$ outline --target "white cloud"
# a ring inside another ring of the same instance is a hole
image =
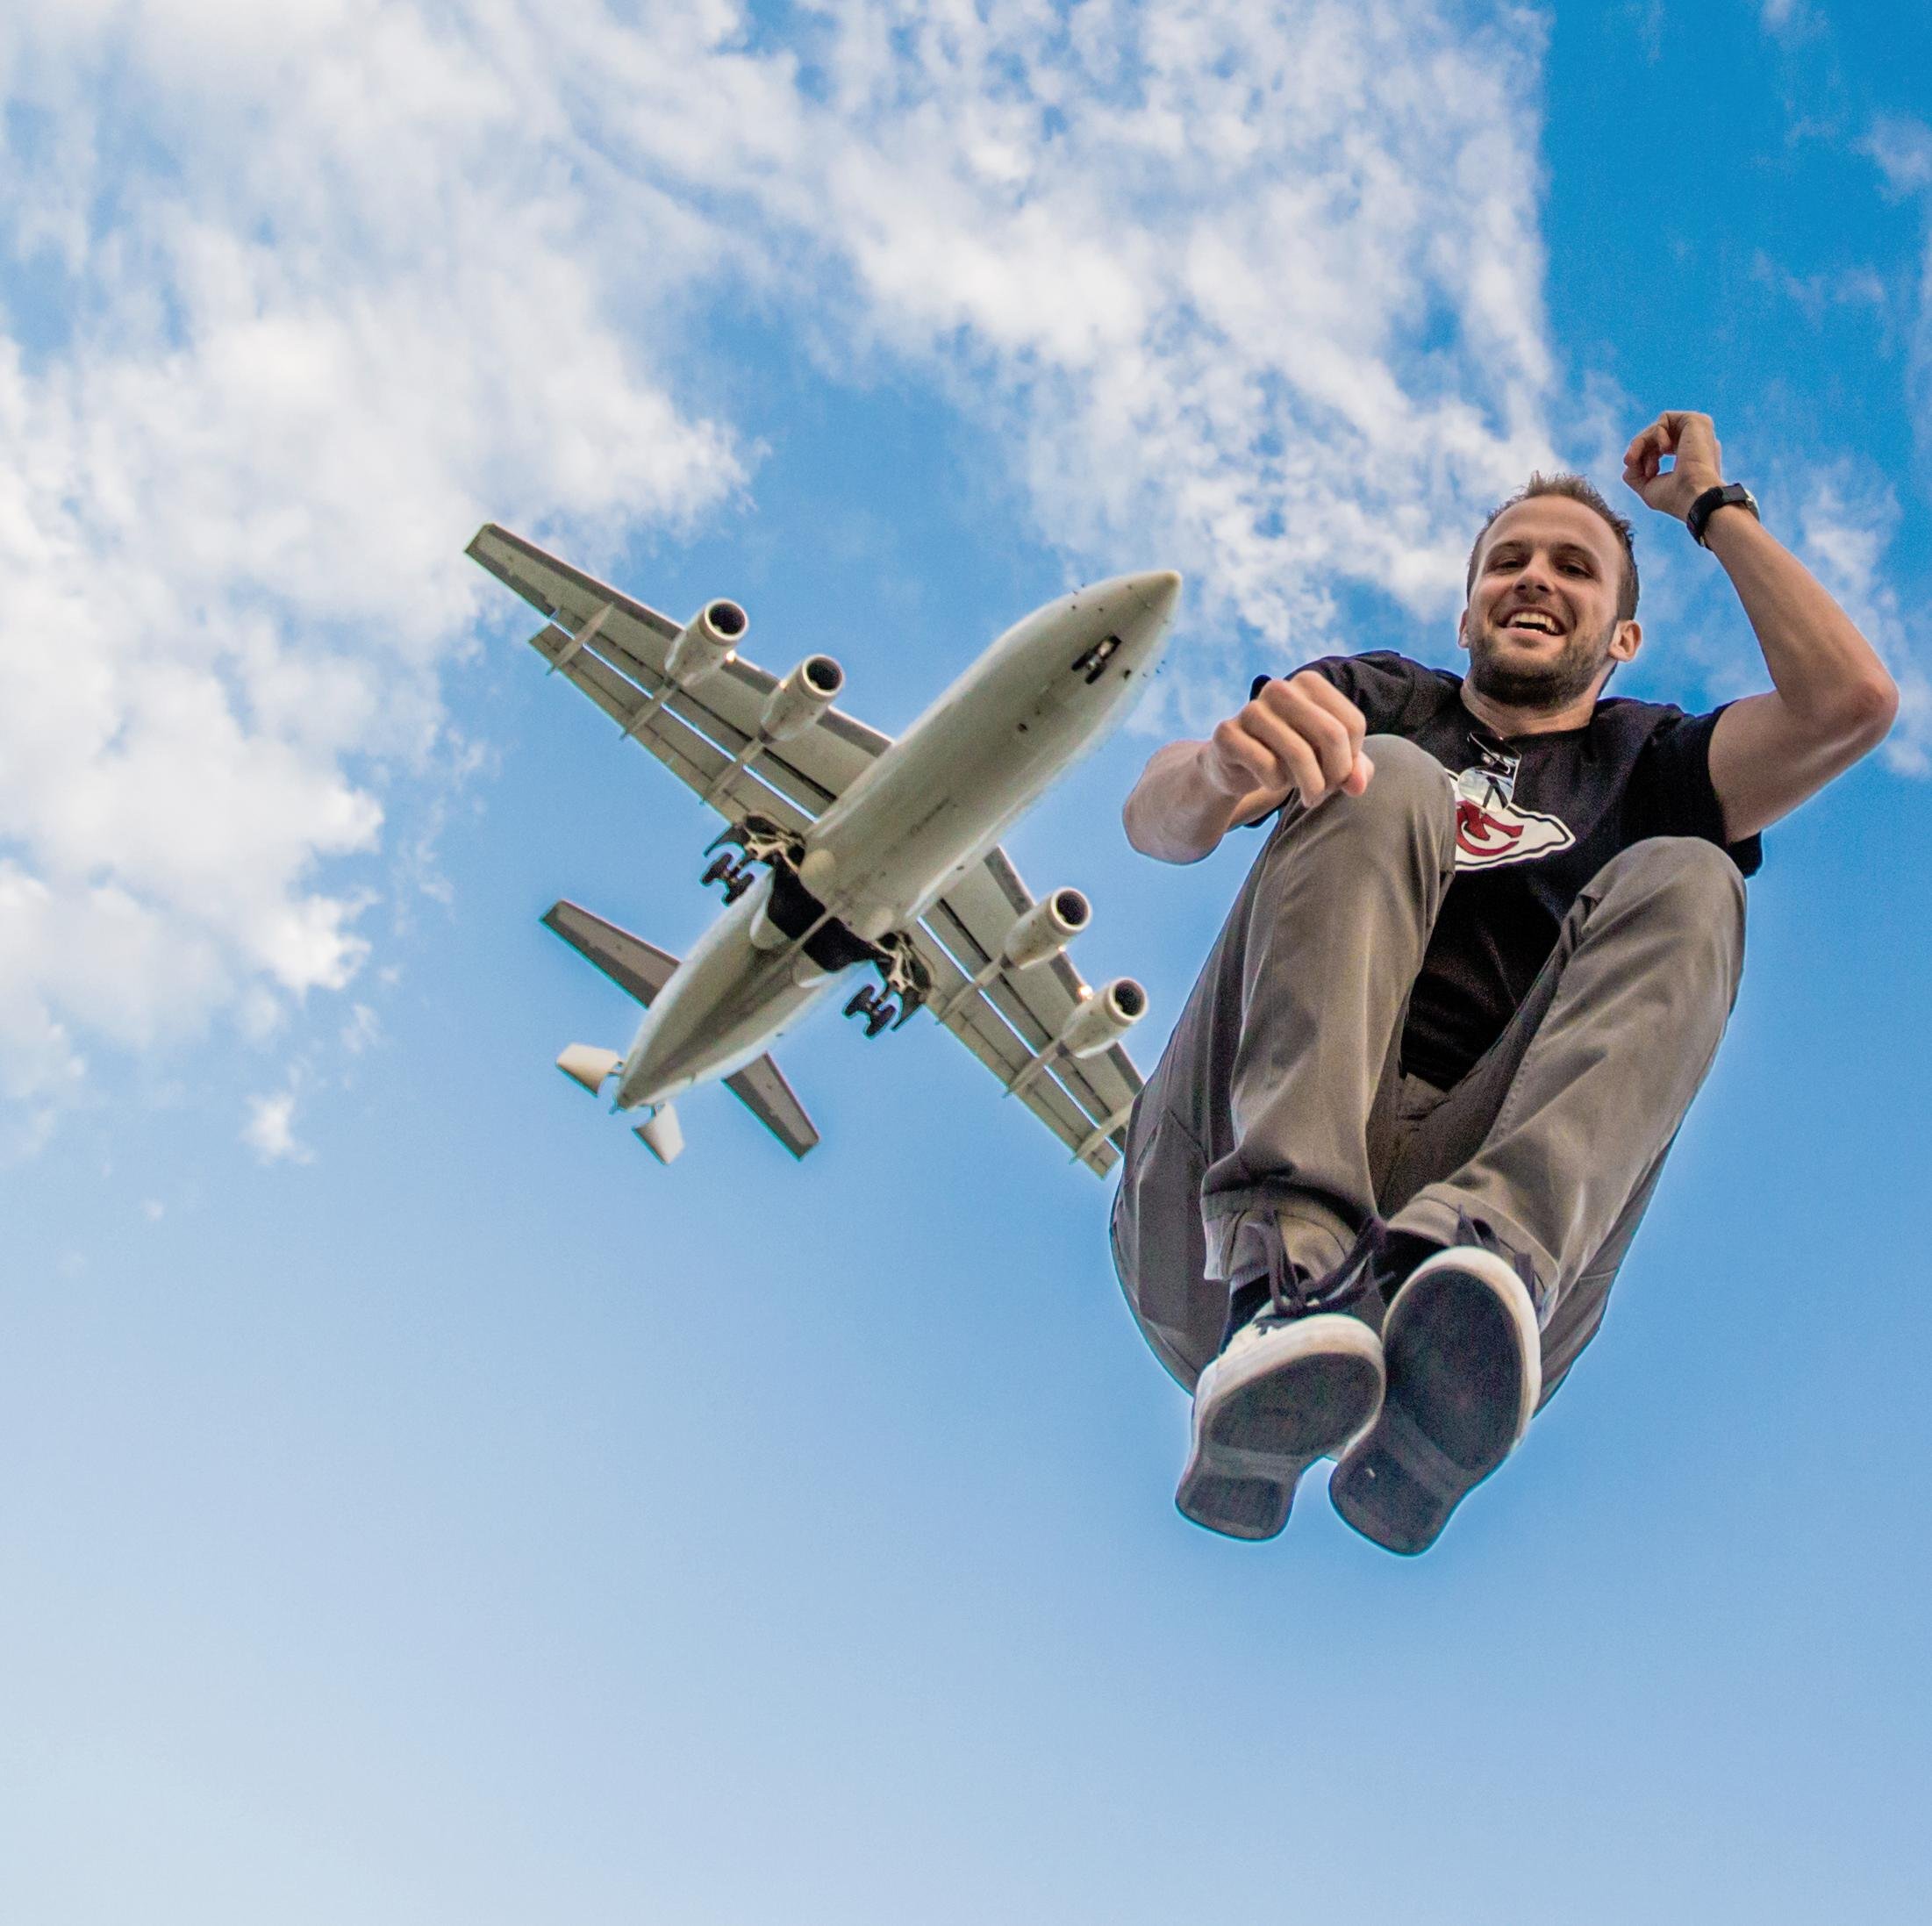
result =
[[[241,1138],[265,1164],[285,1161],[305,1164],[312,1160],[312,1151],[297,1140],[292,1130],[297,1096],[292,1089],[274,1094],[249,1099]]]
[[[1551,383],[1536,207],[1542,25],[1513,7],[1450,13],[1423,0],[1297,0],[1263,9],[1224,0],[1153,8],[1091,0],[1067,13],[1026,0],[934,5],[875,2],[827,10],[812,50],[827,93],[820,107],[791,95],[739,113],[653,112],[612,123],[605,138],[636,168],[709,183],[793,275],[883,349],[935,362],[1012,436],[1043,529],[1084,566],[1167,561],[1191,573],[1193,684],[1219,700],[1234,678],[1234,650],[1206,641],[1241,619],[1278,652],[1312,652],[1334,641],[1333,592],[1348,582],[1372,583],[1420,612],[1452,604],[1472,522],[1551,450],[1546,416]]]
[[[471,620],[477,594],[459,548],[486,512],[600,531],[690,516],[736,486],[741,473],[726,433],[682,413],[650,367],[634,314],[601,278],[596,198],[570,182],[575,150],[519,92],[520,9],[483,7],[467,20],[363,0],[259,9],[201,0],[17,12],[0,26],[0,75],[11,110],[0,235],[26,272],[11,340],[0,340],[0,569],[8,585],[0,662],[0,840],[13,920],[0,938],[0,1077],[15,1097],[54,1102],[77,1075],[70,1032],[137,1047],[191,1031],[217,1012],[345,986],[368,954],[356,927],[384,817],[367,759],[426,759],[440,729],[434,669]],[[667,296],[691,263],[690,224],[672,211],[654,233]]]
[[[1932,125],[1905,116],[1878,119],[1864,145],[1865,153],[1877,163],[1891,192],[1896,196],[1919,196],[1932,211]],[[1909,350],[1907,389],[1913,426],[1922,456],[1932,462],[1932,221],[1928,221],[1917,289],[1917,311],[1913,322]]]
[[[226,1016],[266,1029],[278,1007],[354,979],[386,815],[369,764],[446,763],[436,675],[482,605],[460,542],[485,513],[558,533],[591,561],[638,526],[689,521],[739,489],[759,426],[700,419],[667,371],[702,352],[705,309],[734,297],[798,315],[835,374],[889,356],[933,371],[1008,434],[1042,530],[1081,570],[1172,562],[1193,578],[1184,655],[1170,684],[1198,716],[1234,683],[1241,624],[1279,657],[1354,642],[1335,626],[1337,591],[1371,583],[1423,613],[1451,605],[1473,519],[1549,451],[1552,369],[1542,311],[1536,154],[1543,24],[1527,10],[1410,0],[1184,0],[1152,8],[1115,0],[861,0],[799,10],[787,45],[768,45],[731,0],[406,4],[400,0],[99,0],[17,13],[0,26],[0,86],[10,106],[0,238],[21,271],[11,340],[0,341],[0,566],[10,584],[0,666],[0,887],[19,913],[0,935],[0,1075],[13,1097],[52,1104],[79,1078],[82,1043],[144,1048]]]
[[[1878,166],[1891,189],[1899,193],[1918,192],[1932,186],[1932,127],[1908,117],[1885,117],[1877,121],[1864,144],[1864,150]]]
[[[381,1020],[374,1008],[366,1003],[356,1002],[352,1006],[349,1017],[342,1026],[340,1035],[340,1046],[347,1055],[360,1056],[380,1041],[382,1031]]]
[[[1881,655],[1900,689],[1900,714],[1881,754],[1898,773],[1922,777],[1932,773],[1932,680],[1923,666],[1931,641],[1917,616],[1907,617],[1885,573],[1885,555],[1900,518],[1898,501],[1888,486],[1844,463],[1814,478],[1800,510],[1800,548],[1803,558]]]

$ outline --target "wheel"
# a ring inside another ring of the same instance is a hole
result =
[[[729,851],[715,858],[701,876],[701,886],[707,886],[732,876],[734,866],[734,859]]]
[[[727,877],[723,893],[723,899],[727,906],[734,903],[752,887],[755,877],[748,868],[742,868],[734,871]]]
[[[877,1005],[869,1013],[866,1025],[866,1035],[869,1039],[877,1036],[895,1020],[898,1013],[895,1006],[888,1001]]]
[[[869,985],[855,993],[846,1006],[843,1013],[848,1018],[862,1015],[870,1017],[877,1005],[877,992]]]

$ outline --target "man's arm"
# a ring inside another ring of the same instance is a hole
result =
[[[1197,862],[1215,849],[1229,828],[1275,809],[1294,791],[1310,808],[1338,792],[1360,794],[1374,775],[1372,763],[1361,752],[1366,722],[1359,707],[1320,676],[1306,670],[1285,681],[1270,681],[1237,713],[1219,724],[1206,741],[1174,741],[1155,753],[1123,806],[1123,822],[1131,845],[1142,853],[1177,864]]]
[[[1739,700],[1724,710],[1711,737],[1710,780],[1724,812],[1726,834],[1733,842],[1757,833],[1799,805],[1884,740],[1897,712],[1898,691],[1877,655],[1846,614],[1799,560],[1742,508],[1722,508],[1708,522],[1705,538],[1733,583],[1764,657],[1774,691]],[[1653,508],[1683,519],[1699,494],[1722,482],[1721,451],[1708,416],[1668,412],[1635,440],[1627,452],[1624,480]],[[1664,456],[1675,457],[1671,469],[1660,469]]]

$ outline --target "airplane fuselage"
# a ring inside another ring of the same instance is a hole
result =
[[[795,879],[827,923],[867,943],[909,927],[1034,802],[1052,781],[1117,722],[1161,651],[1179,578],[1163,571],[1113,578],[1044,605],[1014,625],[860,775],[805,834]],[[655,1107],[696,1085],[727,1077],[760,1056],[830,987],[839,972],[808,956],[800,938],[773,921],[775,877],[769,874],[715,922],[651,1003],[616,1080],[615,1108]]]

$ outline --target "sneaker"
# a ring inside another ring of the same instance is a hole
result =
[[[1194,1394],[1190,1455],[1176,1494],[1177,1507],[1191,1521],[1227,1536],[1256,1541],[1273,1537],[1284,1528],[1299,1477],[1317,1459],[1339,1454],[1375,1420],[1384,1391],[1382,1348],[1373,1330],[1359,1319],[1325,1307],[1335,1300],[1307,1288],[1306,1275],[1280,1256],[1277,1235],[1269,1240],[1276,1255],[1269,1277],[1270,1302],[1240,1326],[1200,1376]]]
[[[1504,1462],[1525,1435],[1541,1393],[1539,1305],[1543,1294],[1528,1262],[1464,1216],[1458,1228],[1458,1243],[1419,1263],[1392,1296],[1382,1331],[1387,1386],[1377,1421],[1342,1457],[1329,1484],[1331,1501],[1350,1527],[1390,1551],[1413,1556],[1433,1545],[1463,1498]]]

